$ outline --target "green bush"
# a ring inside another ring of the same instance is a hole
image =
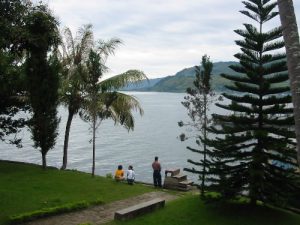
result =
[[[100,200],[96,200],[91,202],[83,201],[75,203],[66,204],[61,206],[46,208],[43,209],[21,214],[12,216],[9,219],[9,223],[13,225],[30,221],[40,218],[43,218],[51,215],[55,215],[59,214],[73,211],[87,208],[88,207],[94,205],[99,205],[104,203]]]

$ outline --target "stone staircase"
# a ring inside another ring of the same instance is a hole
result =
[[[187,180],[187,175],[182,174],[180,173],[180,169],[167,169],[165,171],[164,188],[169,189],[185,191],[189,191],[191,188],[192,183],[193,185],[193,181]]]

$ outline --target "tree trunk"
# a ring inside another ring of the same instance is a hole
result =
[[[251,197],[250,200],[250,205],[255,206],[256,206],[257,199],[255,197]]]
[[[204,143],[204,151],[203,168],[202,176],[201,193],[200,195],[203,199],[204,195],[205,184],[206,168],[206,158],[207,148],[206,143],[205,141]],[[207,139],[207,94],[205,94],[204,97],[204,140],[206,141]]]
[[[92,173],[93,178],[95,174],[95,142],[96,134],[95,136],[96,128],[96,119],[94,115],[93,120],[93,158]]]
[[[63,153],[63,163],[61,169],[62,170],[66,169],[67,165],[68,149],[69,136],[70,130],[71,125],[74,114],[74,112],[73,111],[69,109],[68,119],[67,122],[66,126],[64,142]]]
[[[42,166],[44,170],[45,170],[47,166],[46,157],[46,153],[42,153]]]
[[[283,36],[284,38],[287,55],[287,62],[291,88],[292,98],[294,109],[295,127],[297,143],[298,161],[300,167],[300,47],[298,30],[297,25],[296,18],[294,10],[293,1],[291,0],[277,0],[283,32]]]

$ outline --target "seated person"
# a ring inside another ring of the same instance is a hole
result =
[[[134,183],[135,177],[135,173],[132,166],[131,165],[128,167],[127,174],[127,180],[128,184],[132,185]]]
[[[117,170],[115,172],[115,176],[114,177],[116,181],[120,181],[124,180],[124,173],[122,165],[119,165]]]

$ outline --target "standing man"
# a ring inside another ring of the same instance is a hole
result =
[[[154,186],[157,187],[162,187],[161,180],[161,166],[159,162],[158,163],[158,158],[159,157],[155,156],[155,159],[153,163],[152,162],[153,174]]]

